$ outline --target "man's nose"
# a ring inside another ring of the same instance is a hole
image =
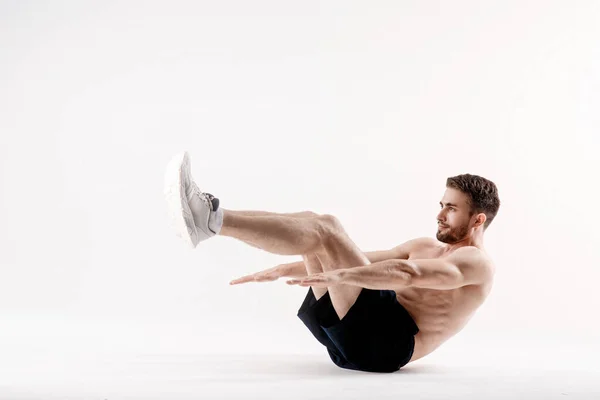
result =
[[[439,222],[443,222],[445,220],[445,216],[444,211],[440,211],[437,216],[438,223]]]

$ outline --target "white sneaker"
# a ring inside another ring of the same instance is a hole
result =
[[[175,229],[177,235],[194,249],[200,242],[218,234],[222,226],[223,218],[223,210],[219,208],[219,199],[208,193],[203,193],[192,179],[190,168],[191,164],[189,155],[186,151],[174,156],[167,166],[165,176],[165,186],[164,191],[168,205],[168,209],[172,225]]]

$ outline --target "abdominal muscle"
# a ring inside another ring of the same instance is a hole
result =
[[[415,361],[432,352],[442,344],[457,333],[461,331],[488,295],[491,288],[491,283],[480,285],[472,285],[450,290],[437,290],[417,288],[409,288],[396,292],[399,303],[403,305],[413,318],[420,331],[415,336],[415,345],[412,358],[409,362]]]

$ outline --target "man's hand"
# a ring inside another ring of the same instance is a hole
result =
[[[252,282],[265,282],[274,281],[285,275],[284,266],[279,264],[278,266],[262,271],[253,274],[247,275],[237,279],[231,281],[230,285]]]
[[[275,267],[239,278],[231,281],[229,285],[233,285],[250,282],[267,282],[274,281],[282,277],[301,277],[306,276],[306,270],[304,261],[278,265]]]
[[[325,287],[337,285],[343,283],[345,269],[338,269],[336,270],[330,271],[316,274],[312,274],[305,277],[292,279],[285,282],[290,285],[308,286],[321,287]]]

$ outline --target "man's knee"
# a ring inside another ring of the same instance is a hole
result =
[[[330,235],[338,234],[344,232],[343,226],[338,218],[333,215],[329,214],[324,214],[319,216],[319,217],[322,222],[324,233]]]
[[[339,220],[334,216],[330,214],[322,214],[317,217],[318,224],[317,225],[318,234],[320,239],[320,251],[314,251],[321,255],[326,255],[332,246],[336,246],[340,242],[340,238],[346,234]]]

